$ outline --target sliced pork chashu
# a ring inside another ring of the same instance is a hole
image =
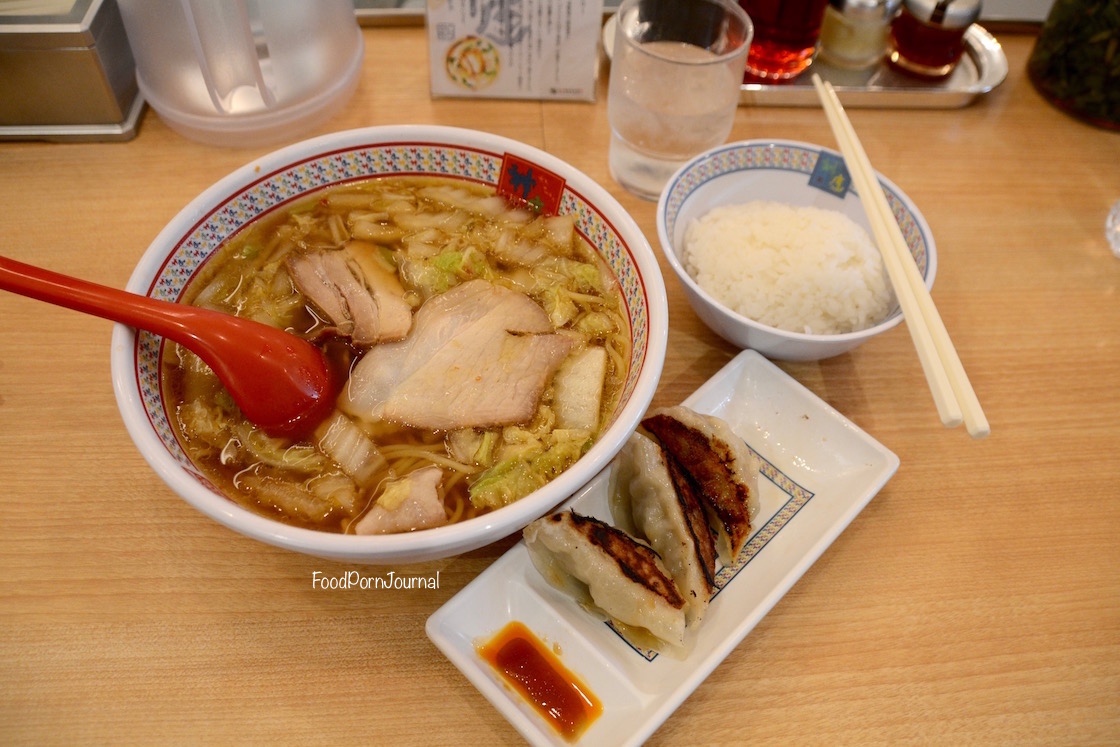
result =
[[[372,254],[376,249],[366,242],[352,241],[343,249],[294,252],[285,259],[288,272],[296,286],[342,335],[350,338],[355,344],[363,347],[386,341],[400,340],[407,334],[412,322],[412,310],[405,298],[404,290],[394,273],[382,266]]]
[[[439,526],[447,523],[447,516],[438,491],[442,478],[440,467],[428,466],[415,471],[401,478],[387,482],[373,506],[353,527],[354,533],[359,535],[407,532]]]
[[[642,422],[642,426],[656,437],[676,461],[678,466],[696,483],[701,501],[712,519],[711,524],[716,533],[720,559],[726,564],[732,563],[750,536],[752,519],[759,511],[758,480],[758,463],[740,437],[722,419],[704,415],[682,406],[653,410]]]
[[[572,339],[554,332],[546,312],[527,295],[482,280],[470,280],[426,301],[414,316],[412,328],[406,339],[373,347],[355,366],[338,406],[352,416],[444,431],[525,423],[533,417],[546,384],[572,347]]]

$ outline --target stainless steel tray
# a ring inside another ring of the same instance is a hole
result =
[[[843,105],[850,108],[958,108],[968,105],[981,95],[989,92],[1002,83],[1008,73],[1008,62],[1000,44],[987,30],[974,23],[966,32],[964,40],[966,52],[952,74],[942,80],[926,81],[901,73],[885,62],[875,67],[859,71],[846,70],[817,59],[809,69],[819,74],[823,80],[831,82]],[[741,87],[740,104],[755,106],[795,106],[818,107],[820,103],[808,72],[789,82],[773,85],[745,84]]]

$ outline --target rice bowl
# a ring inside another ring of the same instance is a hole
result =
[[[759,202],[771,202],[798,209],[810,208],[837,212],[870,234],[869,223],[858,195],[853,191],[840,154],[819,146],[787,140],[756,140],[727,144],[696,156],[677,171],[660,196],[657,211],[657,227],[660,247],[685,292],[693,311],[717,334],[740,347],[753,349],[774,360],[818,360],[845,353],[902,322],[902,315],[892,295],[886,317],[863,328],[842,332],[791,331],[746,315],[704,288],[686,269],[685,235],[690,225],[716,208]],[[931,289],[936,271],[936,250],[930,229],[915,204],[896,186],[880,174],[878,178],[926,285]],[[811,285],[800,288],[804,303],[821,306],[825,294]],[[760,299],[768,294],[759,290]]]

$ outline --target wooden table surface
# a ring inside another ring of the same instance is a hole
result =
[[[901,326],[852,353],[817,363],[780,364],[783,369],[900,456],[898,473],[781,601],[651,738],[650,744],[1120,744],[1120,265],[1104,241],[1105,215],[1120,195],[1120,134],[1091,128],[1054,110],[1039,97],[1023,74],[1032,36],[1002,35],[1011,73],[1000,87],[965,109],[849,111],[873,163],[917,202],[933,230],[940,256],[934,296],[992,425],[991,437],[977,441],[940,425],[907,332]],[[427,617],[511,546],[513,538],[454,559],[382,570],[441,577],[438,591],[326,591],[312,589],[313,572],[339,573],[353,568],[260,545],[205,519],[172,493],[141,458],[122,425],[109,380],[110,323],[0,292],[0,744],[507,744],[521,738],[427,639]],[[211,147],[184,140],[148,111],[136,139],[126,143],[0,143],[0,254],[121,288],[153,237],[193,196],[263,151]],[[322,131],[393,123],[434,123],[482,129],[542,147],[587,173],[615,195],[656,243],[654,205],[626,194],[608,176],[605,75],[595,104],[431,99],[421,27],[365,28],[366,58],[356,96]],[[678,403],[739,352],[701,326],[665,266],[671,316],[668,355],[654,405]],[[782,137],[835,146],[820,109],[742,108],[737,112],[732,139]]]

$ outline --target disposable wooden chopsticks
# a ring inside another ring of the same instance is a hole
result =
[[[813,74],[812,80],[866,212],[889,277],[900,305],[942,422],[948,427],[955,427],[963,422],[972,438],[982,438],[990,434],[990,426],[941,318],[920,274],[867,156],[831,84],[821,80],[818,74]]]

